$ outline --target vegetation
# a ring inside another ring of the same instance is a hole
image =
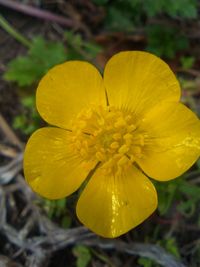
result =
[[[28,34],[25,30],[19,33],[18,27],[12,28],[14,24],[7,21],[7,8],[3,9],[0,19],[0,26],[6,31],[5,36],[13,37],[12,43],[19,43],[15,49],[19,46],[23,48],[19,54],[16,50],[15,56],[2,58],[2,64],[5,68],[2,80],[3,86],[0,90],[0,97],[1,113],[9,123],[21,140],[25,142],[36,129],[44,125],[35,108],[35,90],[40,79],[51,67],[67,60],[86,60],[92,62],[101,69],[112,54],[122,50],[145,50],[153,53],[163,58],[171,65],[182,85],[182,99],[198,116],[200,112],[200,104],[199,100],[200,92],[199,84],[200,76],[200,58],[198,44],[200,37],[196,34],[199,17],[199,2],[195,0],[155,0],[129,0],[125,1],[119,0],[106,0],[70,1],[70,4],[58,1],[51,5],[46,1],[37,0],[35,4],[36,8],[51,11],[60,16],[68,16],[73,23],[71,27],[56,24],[50,16],[48,34],[43,31],[46,25],[42,20],[36,22],[27,15],[24,19],[40,25],[35,33]],[[159,205],[157,212],[151,218],[122,238],[127,244],[135,241],[146,244],[157,244],[187,266],[194,267],[200,266],[200,248],[199,244],[200,214],[200,160],[188,172],[181,177],[166,183],[155,183],[158,191]],[[47,266],[74,266],[78,267],[95,266],[120,266],[126,262],[126,266],[136,266],[151,267],[168,266],[140,254],[126,258],[123,253],[112,253],[101,248],[75,244],[68,252],[60,251],[60,255],[66,252],[71,263],[63,263],[56,255]],[[73,196],[68,199],[64,199],[56,201],[51,201],[38,198],[34,204],[53,222],[64,229],[70,229],[79,225],[71,208],[75,204]],[[17,96],[19,109],[12,113],[8,107],[2,104],[5,99],[1,99],[1,89],[5,95],[10,94],[10,109],[15,103],[15,93]],[[12,253],[2,246],[2,253],[12,258]],[[21,17],[15,10],[11,14],[14,22],[16,16]],[[16,258],[16,261],[23,264],[22,256]],[[6,160],[0,161],[2,165],[9,160],[4,154]],[[20,1],[31,6],[31,1]],[[7,91],[10,85],[13,91]],[[11,249],[15,255],[15,248]],[[5,47],[1,46],[2,53]],[[1,141],[7,145],[6,140]]]

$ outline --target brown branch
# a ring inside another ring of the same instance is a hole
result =
[[[13,148],[6,145],[0,143],[0,155],[11,158],[15,158],[17,156],[17,152],[16,149]]]
[[[57,15],[51,12],[34,7],[27,5],[11,0],[0,0],[0,5],[1,5],[14,10],[25,14],[45,20],[55,22],[59,24],[61,24],[68,27],[72,27],[74,23],[73,22],[73,21],[63,16]]]
[[[56,225],[41,212],[38,206],[34,205],[34,201],[38,199],[30,189],[21,175],[17,175],[14,180],[15,192],[9,189],[10,185],[0,187],[0,234],[4,236],[10,244],[12,244],[16,249],[15,256],[22,254],[26,261],[25,266],[34,267],[40,267],[45,264],[53,253],[67,247],[81,244],[86,246],[99,248],[105,250],[110,250],[125,254],[149,258],[164,267],[187,267],[172,255],[159,246],[154,244],[136,243],[138,242],[127,243],[117,239],[112,240],[108,239],[104,239],[97,236],[84,227],[78,227],[66,230],[61,228]],[[7,219],[13,217],[13,210],[7,207],[15,207],[18,220],[21,219],[24,223],[17,227],[15,219],[11,220]],[[24,208],[18,212],[19,199],[19,195]],[[34,229],[39,229],[36,233]],[[12,201],[12,205],[8,204]],[[18,198],[14,198],[18,195]]]
[[[22,170],[22,166],[23,154],[21,153],[19,153],[15,158],[6,165],[0,167],[0,184],[7,184]]]
[[[12,144],[17,146],[21,149],[23,148],[23,144],[21,142],[10,127],[6,121],[0,113],[0,130],[2,130],[2,131],[6,137]]]
[[[180,68],[176,69],[176,72],[181,72],[193,75],[194,76],[200,77],[200,71],[193,69],[189,69]]]
[[[137,242],[131,243],[124,243],[126,242],[116,240],[112,241],[105,240],[94,238],[96,239],[86,240],[79,243],[81,243],[88,246],[96,247],[107,250],[115,250],[118,252],[125,253],[130,255],[134,255],[148,258],[165,267],[187,267],[179,261],[173,256],[164,250],[164,249],[157,245],[152,244],[136,243]]]

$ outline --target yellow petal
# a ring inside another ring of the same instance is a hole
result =
[[[162,103],[150,111],[141,123],[140,130],[146,131],[145,144],[142,158],[138,160],[138,163],[145,173],[149,176],[158,180],[170,180],[182,174],[193,165],[193,164],[198,158],[200,154],[200,122],[194,113],[181,103]]]
[[[41,116],[50,124],[55,125],[62,128],[69,129],[71,128],[71,121],[82,109],[87,107],[92,103],[100,105],[106,105],[106,101],[105,92],[103,85],[102,77],[96,68],[90,64],[86,62],[76,61],[70,61],[63,64],[58,65],[53,68],[44,76],[40,82],[37,90],[36,101],[37,108]]]
[[[131,110],[138,117],[140,117],[153,107],[156,104],[163,100],[168,101],[178,101],[180,97],[180,89],[179,84],[175,76],[167,64],[159,58],[147,52],[131,51],[133,52],[122,52],[115,55],[109,60],[105,68],[104,76],[104,80],[109,102],[110,104],[120,108]]]
[[[132,166],[131,165],[120,177],[112,174],[106,176],[101,167],[97,170],[91,178],[89,182],[86,186],[79,199],[77,205],[77,215],[80,221],[87,227],[99,235],[105,237],[113,238],[122,235],[142,222],[157,208],[157,194],[153,185],[147,177],[142,174],[139,170]]]
[[[87,176],[89,171],[81,167],[81,160],[73,155],[69,146],[70,142],[69,137],[71,133],[65,130],[51,127],[48,127],[37,130],[30,138],[25,149],[24,162],[24,171],[26,180],[35,192],[47,198],[52,199],[57,199],[62,198],[76,191]],[[95,166],[95,163],[92,164]]]

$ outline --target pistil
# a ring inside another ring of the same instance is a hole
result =
[[[109,172],[115,172],[115,174],[120,174],[122,170],[134,162],[137,157],[141,157],[145,141],[143,135],[137,131],[137,127],[134,120],[134,116],[130,113],[119,110],[112,107],[105,108],[101,107],[91,107],[91,108],[81,112],[73,122],[72,141],[72,149],[78,156],[82,158],[83,165],[87,166],[87,163],[95,160],[102,163],[103,169]]]

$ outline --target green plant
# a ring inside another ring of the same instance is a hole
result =
[[[76,34],[71,31],[67,31],[69,32],[65,32],[64,37],[66,41],[67,45],[67,50],[68,60],[81,59],[85,59],[90,60],[94,59],[97,55],[99,53],[103,50],[102,49],[100,46],[93,42],[87,41],[84,40],[80,34]]]
[[[147,27],[148,44],[146,50],[159,56],[162,56],[167,58],[172,59],[178,51],[186,49],[189,45],[188,41],[183,35],[179,34],[177,30],[176,29],[163,26],[159,25],[154,25]]]
[[[33,40],[26,56],[20,56],[10,62],[7,67],[7,70],[4,75],[5,80],[10,81],[16,82],[20,86],[28,86],[37,81],[52,67],[57,64],[64,62],[68,58],[64,47],[62,43],[49,41],[44,40],[42,37],[37,37],[33,39]]]
[[[68,213],[67,210],[66,206],[67,200],[65,197],[64,199],[54,200],[43,199],[42,205],[47,214],[50,219],[54,219],[56,222],[57,220],[59,221],[61,226],[65,228],[69,228],[71,224],[71,218]]]
[[[112,1],[106,0],[92,0],[97,5],[103,6],[106,14],[104,23],[106,28],[110,30],[125,31],[132,31],[136,25],[142,25],[146,26],[145,20],[149,18],[159,16],[157,15],[163,14],[167,15],[172,18],[197,18],[198,8],[198,0],[158,0],[129,0],[125,1],[119,0]]]
[[[187,217],[191,217],[193,215],[200,200],[200,188],[196,185],[193,184],[188,180],[183,177],[176,179],[165,183],[165,184],[160,183],[156,183],[156,187],[158,191],[159,202],[158,206],[158,210],[161,216],[167,214],[173,203],[177,202],[177,210],[183,215]]]
[[[180,254],[177,244],[176,240],[173,238],[168,238],[164,239],[157,243],[159,244],[163,247],[166,248],[167,251],[173,255],[178,259],[180,259]]]
[[[76,267],[84,267],[88,266],[88,265],[91,260],[92,256],[89,248],[85,246],[81,245],[78,245],[73,248],[73,254],[75,255],[76,259]]]
[[[193,67],[195,60],[195,58],[191,56],[183,56],[180,58],[180,62],[183,69],[189,69]]]
[[[178,206],[178,210],[185,216],[187,217],[191,217],[195,212],[197,207],[197,205],[200,201],[200,189],[198,185],[194,185],[186,181],[184,182],[182,182],[179,187],[179,191],[181,192],[182,196],[182,198],[180,198],[180,202]]]
[[[63,43],[57,42],[47,41],[40,37],[36,37],[33,39],[27,54],[26,56],[20,56],[15,59],[11,60],[7,67],[7,70],[4,74],[4,79],[8,81],[16,82],[20,86],[29,86],[34,83],[39,81],[40,79],[50,68],[67,60],[79,59],[85,59],[92,60],[101,50],[100,46],[96,45],[95,43],[89,42],[84,41],[80,35],[69,31],[65,33],[65,38],[67,42],[66,48]]]
[[[155,263],[155,262],[150,259],[142,257],[141,256],[138,260],[138,262],[139,266],[144,267],[159,267],[159,265]]]
[[[29,135],[35,131],[40,126],[41,122],[39,115],[35,107],[35,97],[31,95],[32,96],[27,96],[22,98],[21,101],[22,107],[24,112],[14,118],[13,123],[13,128],[21,131],[23,134],[28,135]]]

